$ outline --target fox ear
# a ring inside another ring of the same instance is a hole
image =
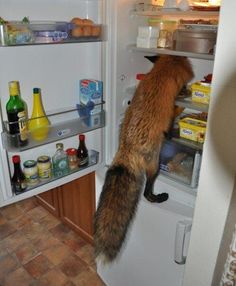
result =
[[[157,55],[155,56],[144,56],[144,57],[153,63],[154,63],[161,57]]]

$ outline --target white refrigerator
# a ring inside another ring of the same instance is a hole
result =
[[[126,109],[132,97],[136,81],[135,74],[148,72],[152,65],[144,56],[171,52],[167,50],[136,49],[135,44],[139,26],[147,25],[147,18],[156,13],[134,12],[136,1],[112,0],[60,0],[56,2],[51,0],[11,0],[7,1],[0,0],[1,18],[8,20],[18,21],[28,16],[31,21],[46,22],[57,21],[69,21],[75,17],[92,19],[95,23],[103,25],[101,37],[97,38],[70,41],[66,43],[49,43],[16,45],[12,46],[0,45],[0,85],[1,113],[0,130],[2,136],[0,142],[0,206],[10,204],[56,187],[78,178],[96,170],[96,201],[98,202],[107,168],[110,164],[118,146],[119,129]],[[147,286],[158,285],[162,286],[169,285],[178,286],[182,285],[192,221],[197,193],[197,189],[160,174],[155,185],[155,193],[168,192],[169,200],[161,204],[154,204],[147,201],[142,197],[138,207],[137,215],[129,231],[126,243],[117,260],[111,265],[104,266],[98,262],[98,273],[108,286],[128,285]],[[86,133],[86,145],[90,151],[90,162],[88,167],[63,177],[42,184],[19,195],[15,195],[12,191],[10,179],[13,171],[11,156],[19,154],[22,162],[43,155],[53,156],[56,142],[63,142],[66,149],[70,147],[78,147],[78,133]],[[16,149],[9,146],[9,135],[6,129],[7,119],[5,106],[9,97],[8,84],[12,80],[20,80],[21,94],[28,107],[28,115],[32,113],[32,90],[35,86],[41,88],[44,107],[51,122],[51,134],[46,141],[40,143],[31,141],[28,146]],[[83,118],[79,118],[76,104],[79,100],[78,86],[79,80],[85,78],[103,80],[103,97],[102,110],[98,116],[98,126],[85,122]],[[195,74],[193,81],[201,79],[206,75],[213,72],[214,56],[208,56],[190,53],[172,52],[172,54],[189,56],[192,62]],[[218,12],[206,13],[172,13],[166,17],[178,18],[185,17],[218,17]],[[191,111],[194,107],[181,103]],[[196,110],[202,112],[201,108]]]

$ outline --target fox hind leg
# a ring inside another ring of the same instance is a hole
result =
[[[147,162],[146,177],[146,182],[144,192],[144,196],[148,201],[153,202],[160,203],[166,201],[168,198],[168,193],[154,194],[154,184],[157,177],[159,173],[159,162],[158,164],[159,158],[159,151],[157,152],[153,154],[146,154],[145,157],[145,161]]]

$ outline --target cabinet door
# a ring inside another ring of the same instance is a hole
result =
[[[91,243],[93,242],[93,218],[95,210],[95,176],[94,172],[89,174],[78,179],[68,183],[61,186],[58,192],[61,219],[78,233],[86,240]]]
[[[44,207],[50,212],[54,215],[58,217],[59,217],[59,207],[58,196],[58,192],[59,188],[56,188],[49,191],[44,192],[36,196],[38,203]]]

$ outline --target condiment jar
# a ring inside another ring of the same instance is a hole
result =
[[[38,173],[37,162],[33,160],[28,160],[23,163],[24,168],[23,170],[26,180],[27,185],[34,185],[38,183]]]
[[[47,179],[51,178],[52,174],[51,160],[52,159],[48,156],[43,155],[43,156],[38,157],[37,161],[38,173],[40,179]]]
[[[70,170],[74,170],[74,169],[78,168],[79,164],[79,158],[77,156],[77,149],[74,148],[70,148],[66,150],[67,156],[68,156],[69,166]]]

